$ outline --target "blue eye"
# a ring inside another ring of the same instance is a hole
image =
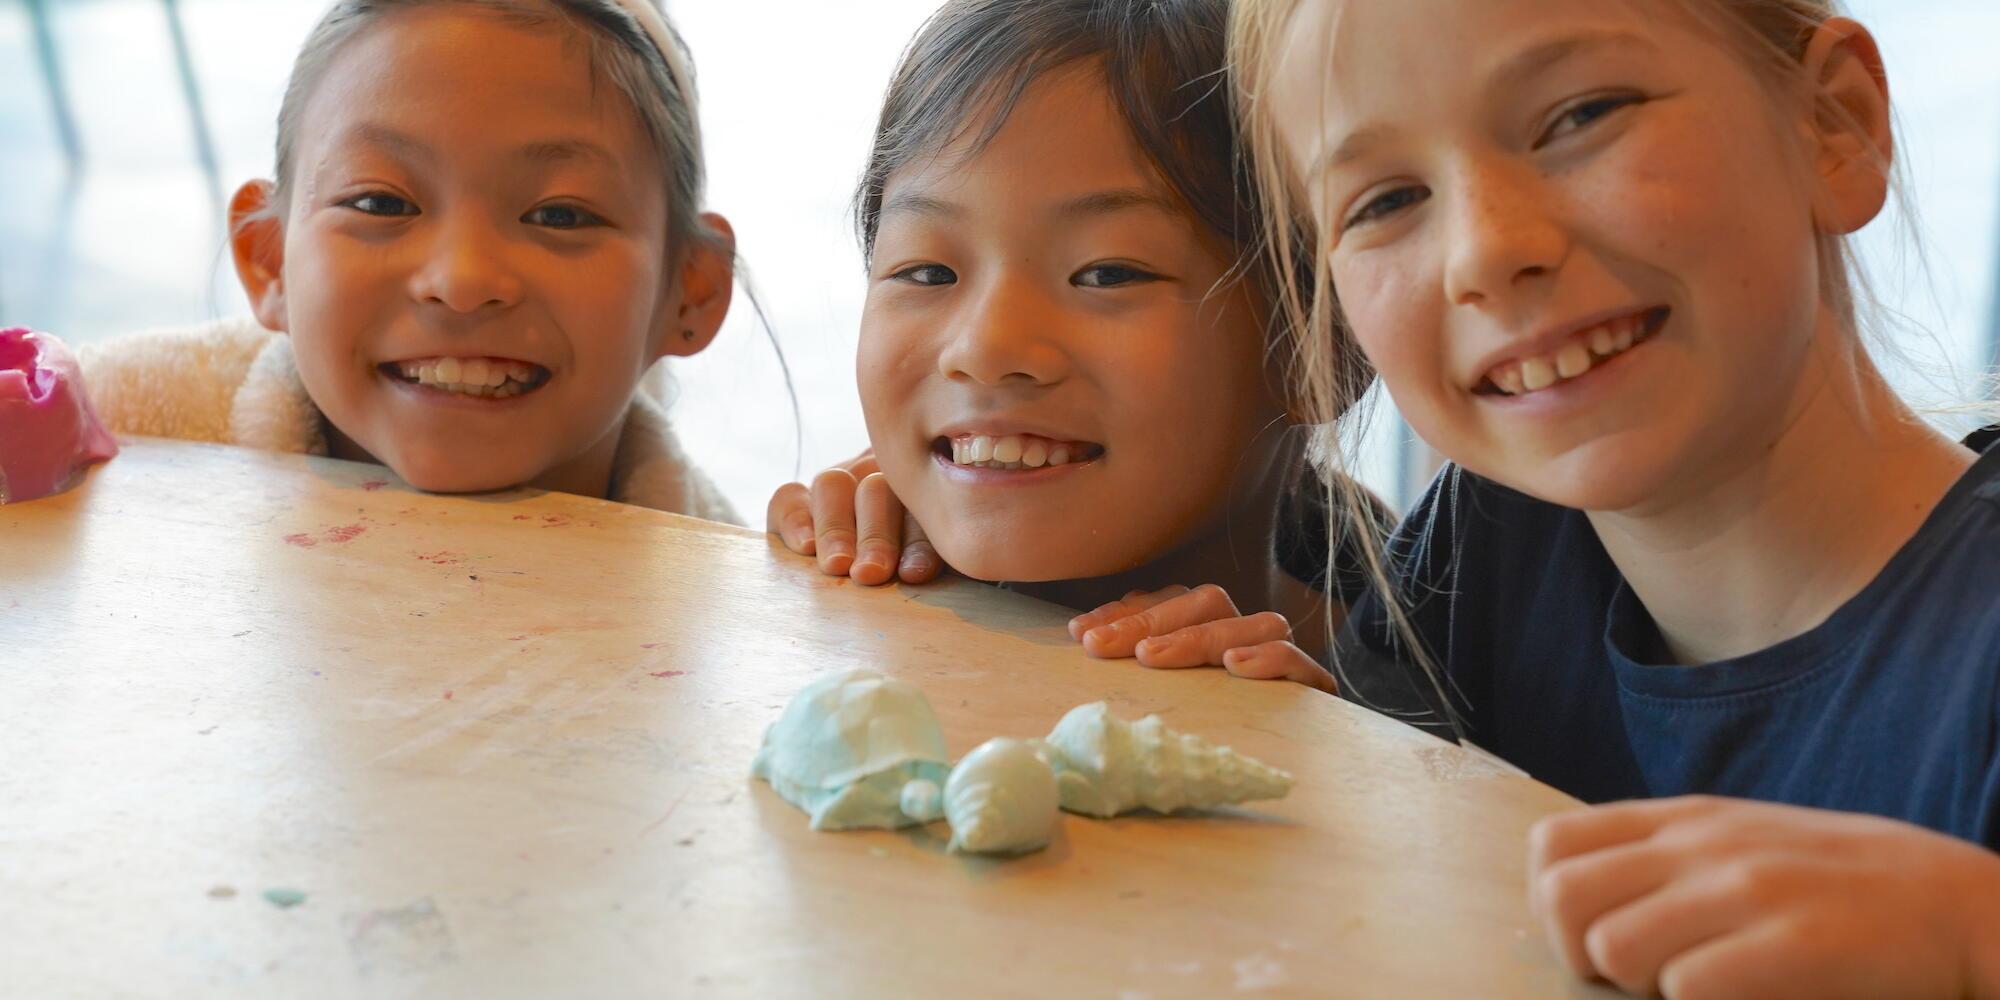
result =
[[[1109,288],[1154,280],[1159,276],[1130,266],[1113,264],[1102,264],[1085,268],[1072,276],[1071,283],[1079,287]]]
[[[890,279],[926,287],[941,286],[955,283],[958,277],[950,268],[936,264],[921,264],[909,267],[890,275]]]
[[[1643,103],[1644,97],[1632,94],[1594,97],[1575,104],[1563,111],[1538,140],[1534,147],[1538,149],[1562,135],[1583,129],[1608,116],[1627,107]]]
[[[379,192],[369,192],[345,200],[337,204],[369,215],[387,217],[413,216],[420,213],[416,205],[398,196]]]
[[[1343,231],[1364,224],[1380,220],[1428,199],[1431,193],[1426,187],[1405,187],[1396,189],[1375,198],[1351,215],[1343,225]]]
[[[575,229],[605,225],[605,220],[589,211],[573,205],[554,204],[535,207],[522,217],[522,221],[532,225],[556,229]]]

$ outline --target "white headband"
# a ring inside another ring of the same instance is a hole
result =
[[[674,84],[693,114],[696,99],[686,61],[685,53],[676,40],[661,10],[649,0],[615,0],[636,21],[649,37],[667,65]]]

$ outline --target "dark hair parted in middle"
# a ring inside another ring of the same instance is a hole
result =
[[[1225,79],[1228,0],[951,0],[927,21],[904,53],[887,93],[864,176],[855,197],[855,212],[865,256],[872,257],[886,182],[894,172],[959,140],[975,122],[985,122],[973,145],[979,149],[1001,129],[1025,89],[1042,74],[1086,59],[1100,60],[1110,96],[1144,153],[1191,214],[1241,258],[1257,234],[1259,219],[1248,168],[1240,154],[1230,90]]]

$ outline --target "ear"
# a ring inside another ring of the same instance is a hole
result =
[[[728,312],[733,297],[735,250],[733,227],[722,215],[704,212],[696,222],[707,238],[695,241],[685,251],[678,275],[678,308],[657,355],[691,356],[703,350],[714,340]]]
[[[235,267],[254,314],[265,329],[285,331],[287,323],[283,278],[284,235],[271,181],[255,180],[243,184],[231,198],[228,215],[230,240]]]
[[[1802,62],[1813,113],[1806,126],[1813,161],[1820,181],[1820,199],[1815,208],[1815,220],[1822,232],[1841,236],[1858,230],[1878,216],[1887,199],[1894,148],[1888,82],[1877,42],[1865,27],[1849,18],[1835,17],[1818,26],[1809,42]]]

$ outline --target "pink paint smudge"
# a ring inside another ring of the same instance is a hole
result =
[[[361,484],[362,490],[372,492],[378,490],[388,485],[388,481],[384,480],[368,480]]]
[[[568,515],[558,514],[552,515],[544,515],[541,519],[545,528],[567,526],[573,522],[573,518]]]
[[[642,643],[639,648],[651,650],[665,644],[661,642],[654,642],[652,643]]]
[[[457,553],[445,550],[429,553],[413,553],[418,560],[439,565],[455,565],[459,563],[462,557]]]
[[[344,543],[352,540],[362,534],[368,529],[359,523],[328,528],[325,534],[326,541],[333,543]]]
[[[518,635],[507,637],[507,641],[524,641],[529,637],[526,635]]]
[[[532,515],[522,514],[514,515],[512,519],[516,521],[526,521],[533,520]]]
[[[686,671],[672,670],[665,670],[667,671],[651,672],[650,676],[663,679],[685,675]]]
[[[454,694],[453,690],[448,689],[443,692],[443,700],[452,700]]]
[[[302,548],[310,548],[316,545],[317,541],[307,533],[295,533],[284,536],[284,541],[290,545]]]

